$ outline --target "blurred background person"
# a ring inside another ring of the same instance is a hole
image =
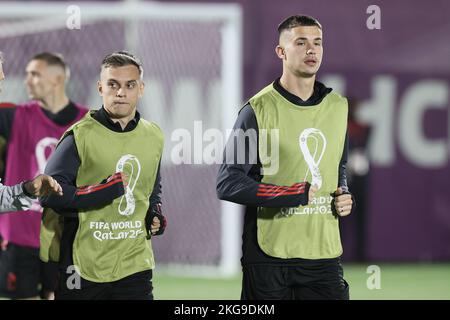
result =
[[[35,197],[47,195],[50,193],[56,193],[60,195],[63,193],[61,187],[52,177],[45,175],[40,175],[30,181],[25,181],[13,186],[5,186],[0,183],[0,213],[12,211],[28,210],[32,201],[31,197],[35,198]],[[2,52],[0,52],[0,94],[1,92],[1,86],[2,82],[5,78],[3,67],[4,60]],[[5,141],[3,138],[0,143],[0,149],[4,149]],[[3,167],[0,167],[0,172],[2,172]]]
[[[369,179],[370,167],[369,156],[367,147],[370,135],[370,127],[362,122],[358,118],[358,111],[360,104],[356,99],[349,97],[348,100],[349,111],[348,116],[348,143],[347,178],[348,185],[354,196],[357,204],[353,215],[350,215],[346,223],[340,225],[342,231],[344,245],[348,243],[348,247],[346,247],[351,254],[347,254],[352,259],[356,261],[362,262],[366,261],[367,241],[367,195],[369,191]]]
[[[25,84],[31,101],[11,108],[0,108],[0,135],[7,140],[7,150],[4,179],[5,184],[12,185],[33,178],[36,174],[43,173],[46,163],[58,140],[66,129],[81,118],[87,112],[86,108],[69,100],[66,94],[66,83],[69,78],[70,72],[63,58],[58,54],[47,52],[43,52],[32,57],[27,64]],[[55,265],[42,263],[39,258],[39,237],[42,209],[36,201],[31,208],[32,212],[1,215],[0,220],[0,235],[2,239],[1,246],[3,250],[0,260],[0,295],[10,298],[19,299],[27,299],[40,297],[49,298],[56,283],[57,269]]]

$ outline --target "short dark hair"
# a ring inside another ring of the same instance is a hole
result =
[[[129,52],[125,51],[117,51],[106,56],[103,60],[101,65],[101,69],[111,67],[120,67],[129,65],[133,65],[137,67],[139,71],[140,78],[142,79],[144,70],[143,71],[143,66],[140,60],[135,56]]]
[[[280,34],[285,30],[289,30],[296,27],[301,26],[316,26],[320,29],[322,30],[322,27],[318,20],[310,16],[304,15],[295,15],[289,17],[284,20],[279,24],[278,29],[279,34]]]
[[[30,59],[30,61],[35,60],[40,60],[44,61],[50,66],[57,66],[61,67],[64,71],[67,78],[69,78],[70,74],[70,70],[64,59],[63,55],[58,53],[47,52],[43,52],[35,55]]]
[[[4,61],[3,54],[0,50],[0,63],[3,63]]]

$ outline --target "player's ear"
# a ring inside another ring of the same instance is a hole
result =
[[[145,83],[142,81],[140,81],[139,84],[139,98],[142,98],[143,96],[144,91],[145,87]]]
[[[100,81],[97,81],[97,88],[100,95],[101,97],[103,93],[103,90],[102,85]]]
[[[275,49],[275,51],[278,57],[283,60],[284,58],[285,60],[285,52],[284,48],[283,48],[279,45],[277,45]]]
[[[65,85],[64,84],[66,78],[65,75],[61,74],[58,74],[56,77],[56,83],[61,85]]]

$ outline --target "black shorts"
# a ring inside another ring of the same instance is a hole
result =
[[[56,263],[44,263],[39,258],[39,249],[35,248],[22,246],[9,243],[6,248],[6,250],[1,252],[0,257],[0,296],[12,299],[21,299],[32,298],[40,296],[42,292],[54,291],[57,285],[58,269]]]
[[[241,296],[241,300],[349,300],[349,288],[348,284],[343,277],[343,270],[341,265],[339,259],[330,259],[328,260],[314,260],[308,261],[303,264],[287,265],[266,265],[262,264],[244,265],[243,270],[242,291]]]
[[[60,279],[58,284],[58,288],[55,293],[55,300],[153,300],[152,270],[142,271],[113,282],[99,283],[86,280],[80,277],[73,269],[60,270]]]

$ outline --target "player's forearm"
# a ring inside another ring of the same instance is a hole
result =
[[[23,183],[12,186],[5,186],[0,183],[0,213],[14,211],[19,211],[28,210],[32,203],[32,199],[25,194],[23,187]]]
[[[121,175],[117,173],[97,184],[86,186],[76,186],[77,175],[81,162],[78,155],[73,135],[67,135],[59,144],[47,163],[45,170],[45,174],[52,176],[61,186],[63,190],[63,196],[50,196],[41,198],[40,200],[43,207],[49,207],[61,214],[67,212],[71,212],[92,207],[103,206],[110,203],[116,198],[124,195],[124,189]]]
[[[160,170],[160,165],[159,163],[154,185],[153,190],[151,194],[149,199],[150,201],[150,206],[154,206],[161,203],[162,188]]]
[[[56,176],[52,177],[56,179],[63,189],[63,196],[59,196],[55,195],[41,198],[41,202],[42,206],[51,208],[59,213],[78,211],[78,210],[104,206],[110,203],[115,199],[125,194],[121,175],[118,173],[97,184],[76,188],[75,186],[66,184]]]
[[[343,152],[342,155],[339,165],[339,175],[338,186],[336,187],[340,187],[344,192],[345,193],[347,193],[351,195],[352,203],[351,214],[356,208],[356,200],[353,195],[350,191],[348,187],[347,181],[346,166],[347,166],[348,152],[349,147],[348,140],[348,132],[346,135]]]
[[[343,187],[347,189],[347,179],[346,170],[348,154],[348,135],[346,135],[343,152],[341,158],[339,165],[339,176],[338,187]]]
[[[147,214],[145,218],[145,222],[147,231],[147,239],[151,239],[151,227],[154,217],[158,218],[160,222],[160,227],[158,231],[155,235],[159,235],[163,233],[167,224],[167,220],[162,214],[162,202],[161,198],[162,192],[162,188],[160,170],[160,165],[159,163],[157,173],[152,193],[149,199],[150,205]]]
[[[80,209],[86,209],[94,207],[100,207],[109,204],[115,199],[123,195],[124,191],[123,181],[121,175],[117,173],[98,184],[79,187],[78,188],[65,182],[61,177],[53,176],[56,179],[63,189],[63,196],[50,196],[41,198],[41,203],[43,207],[49,207],[60,213],[67,211],[76,211]]]
[[[274,207],[296,207],[300,205],[304,205],[308,203],[308,199],[309,183],[305,182],[301,182],[288,186],[278,186],[259,182],[248,176],[243,172],[232,166],[224,164],[219,172],[216,189],[217,193],[219,199],[249,206]]]
[[[226,145],[224,152],[223,163],[220,168],[218,173],[216,190],[219,199],[250,206],[273,207],[294,207],[308,203],[309,184],[301,182],[295,184],[291,186],[277,186],[260,183],[261,177],[250,172],[260,172],[260,164],[257,157],[258,151],[258,126],[254,112],[251,106],[248,103],[239,114],[233,129],[234,131]],[[240,143],[244,145],[243,149],[238,148],[236,143]],[[257,152],[251,152],[252,149]],[[248,140],[248,144],[244,142]]]

